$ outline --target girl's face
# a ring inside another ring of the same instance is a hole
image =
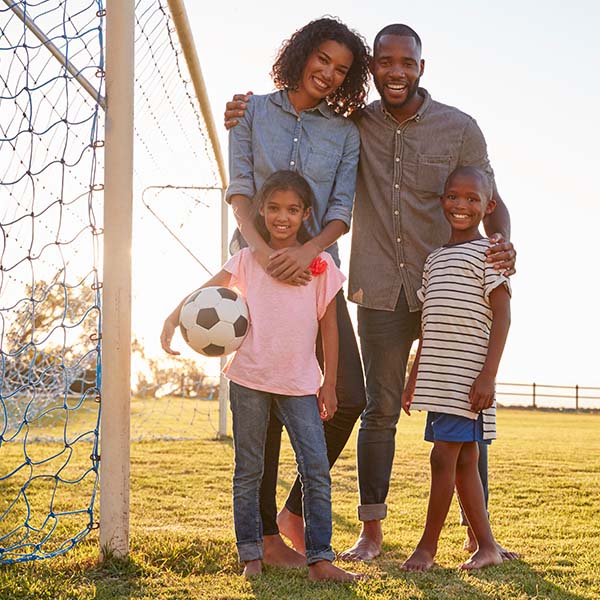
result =
[[[304,67],[298,91],[314,101],[315,105],[334,92],[343,82],[352,65],[353,55],[348,47],[338,42],[331,40],[326,40],[319,45],[309,56]]]
[[[298,245],[297,235],[302,223],[310,216],[310,208],[305,208],[303,202],[293,190],[277,190],[270,195],[259,209],[260,214],[264,217],[266,229],[269,233],[271,246],[275,248],[281,248]]]

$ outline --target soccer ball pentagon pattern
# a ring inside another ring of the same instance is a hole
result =
[[[245,301],[233,290],[223,287],[207,287],[195,291],[185,300],[180,313],[180,330],[184,339],[193,350],[210,357],[226,355],[238,349],[242,342],[249,328],[249,318],[248,311]]]

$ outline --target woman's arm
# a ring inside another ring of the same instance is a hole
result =
[[[337,409],[337,404],[336,389],[339,347],[339,337],[337,321],[336,301],[335,296],[329,304],[322,318],[319,323],[323,350],[324,364],[324,379],[318,395],[318,404],[322,420],[328,420],[332,418]]]
[[[171,344],[175,330],[179,323],[180,312],[185,301],[189,296],[188,293],[166,319],[164,323],[160,338],[161,346],[166,353],[173,355],[180,355],[180,352],[172,349]],[[221,271],[200,287],[204,288],[212,286],[227,287],[230,283],[232,274],[222,269]]]

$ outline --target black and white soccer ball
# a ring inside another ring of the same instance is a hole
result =
[[[223,287],[207,287],[195,291],[185,300],[180,313],[180,330],[184,339],[192,349],[206,356],[214,357],[227,355],[239,348],[249,328],[249,317],[247,305],[241,296],[231,289]]]

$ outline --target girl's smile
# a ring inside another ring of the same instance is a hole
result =
[[[298,245],[297,235],[302,223],[310,216],[310,208],[305,208],[303,202],[293,190],[275,190],[258,210],[264,218],[266,228],[270,236],[270,247],[277,249]]]

